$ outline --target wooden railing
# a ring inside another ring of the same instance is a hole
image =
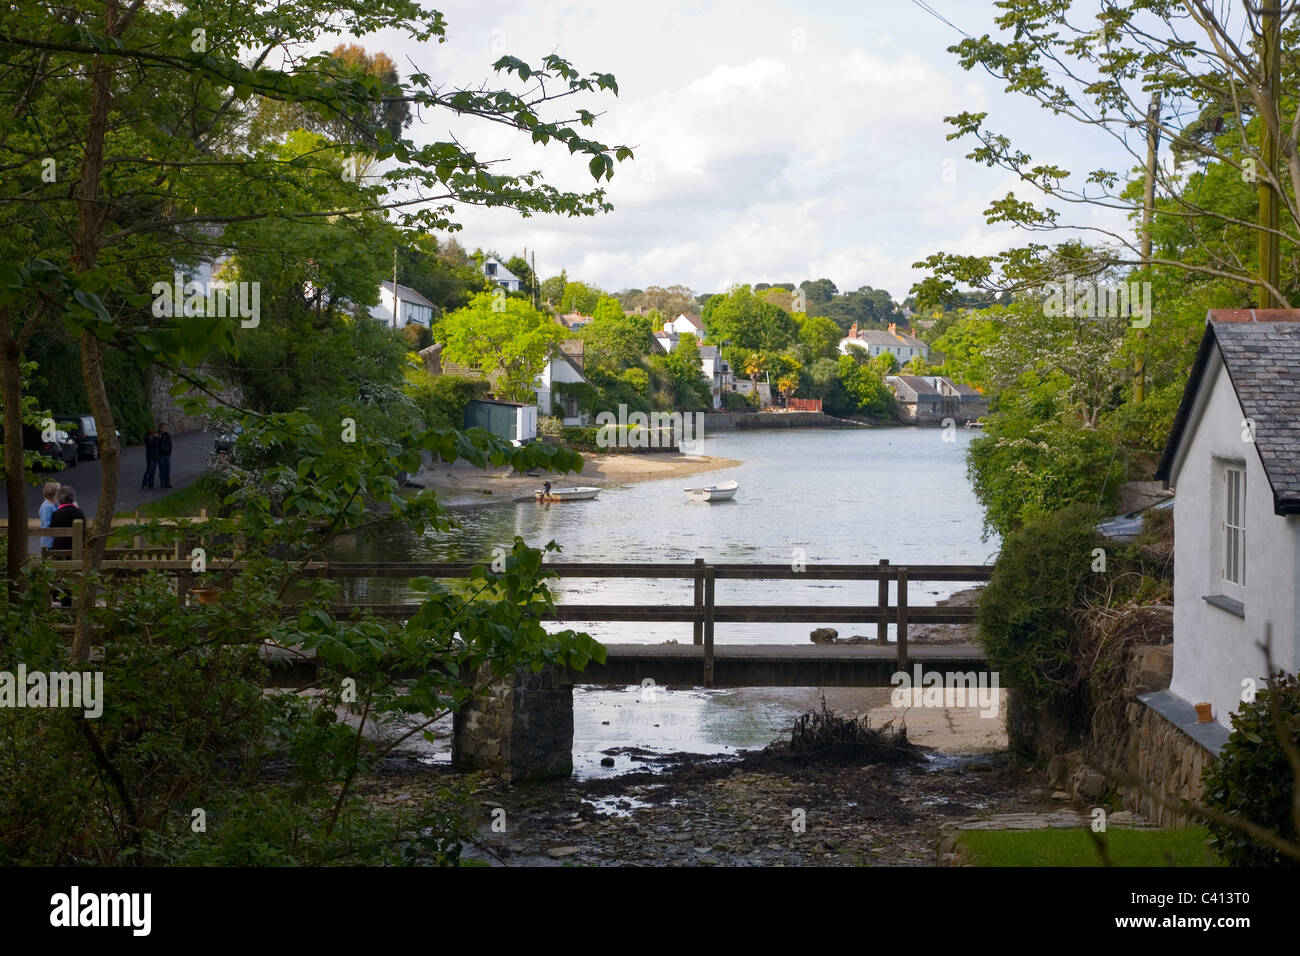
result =
[[[908,590],[915,581],[987,581],[994,568],[990,565],[895,565],[883,558],[876,564],[818,564],[798,565],[710,563],[698,558],[692,563],[548,563],[545,568],[560,578],[686,579],[692,582],[692,604],[559,604],[549,618],[565,622],[617,622],[692,623],[694,644],[703,646],[703,686],[712,686],[714,667],[714,633],[718,623],[875,623],[877,645],[886,645],[890,623],[896,625],[896,655],[900,671],[908,667],[908,627],[913,624],[968,624],[976,621],[977,608],[911,604]],[[720,580],[798,580],[862,582],[874,600],[857,604],[718,604],[715,587]],[[325,561],[304,564],[297,570],[304,577],[379,579],[461,579],[488,562],[347,562]],[[192,569],[187,554],[178,543],[174,556],[141,560],[122,558],[104,560],[101,570],[118,572],[163,571],[177,575],[177,595],[184,599]],[[406,619],[421,606],[410,602],[390,604],[338,604],[331,611],[341,614],[367,612],[384,618]],[[58,533],[74,536],[70,570],[78,570],[82,559],[80,528],[66,529],[39,529],[41,534]],[[244,563],[236,558],[208,559],[211,570],[239,570]],[[889,604],[890,582],[896,583],[897,602]]]

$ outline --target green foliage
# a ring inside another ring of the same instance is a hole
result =
[[[1047,382],[1025,397],[1025,405],[1012,405],[1008,397],[990,417],[982,435],[971,442],[968,451],[968,471],[977,497],[985,509],[985,532],[1004,536],[1036,519],[1072,504],[1085,504],[1112,512],[1117,507],[1126,464],[1118,454],[1117,442],[1110,432],[1082,427],[1074,415],[1057,410],[1058,389]]]
[[[1036,705],[1049,709],[1077,731],[1085,726],[1088,698],[1079,678],[1081,663],[1071,655],[1076,627],[1075,613],[1086,582],[1092,578],[1093,549],[1104,544],[1094,528],[1100,514],[1087,506],[1073,505],[1039,518],[1004,538],[994,573],[980,595],[978,615],[979,641],[987,656],[990,669],[1001,674],[1001,682]]]
[[[409,371],[406,391],[422,414],[425,427],[442,429],[463,427],[465,410],[473,399],[486,397],[489,389],[487,381],[448,375],[430,375],[422,369]]]
[[[698,346],[695,336],[683,335],[675,349],[670,354],[651,356],[650,367],[656,378],[656,390],[666,401],[655,401],[656,408],[668,407],[681,411],[709,410],[712,406],[711,384],[703,375]]]
[[[299,413],[244,417],[241,443],[265,450],[270,468],[235,470],[224,485],[221,517],[183,530],[212,557],[204,583],[225,589],[219,604],[186,607],[176,601],[173,581],[164,574],[102,578],[94,625],[103,651],[103,714],[83,722],[58,709],[0,709],[0,770],[9,782],[0,794],[0,861],[9,864],[240,864],[455,863],[473,831],[464,794],[444,790],[402,812],[373,809],[356,788],[395,743],[394,720],[417,734],[483,689],[474,674],[500,675],[518,668],[581,667],[605,653],[599,644],[571,630],[549,635],[540,623],[553,605],[542,554],[516,538],[500,574],[479,566],[467,584],[449,589],[430,579],[414,581],[420,607],[405,627],[368,616],[330,613],[339,596],[338,583],[302,575],[302,563],[324,554],[339,533],[386,535],[398,523],[418,531],[451,527],[431,494],[398,495],[397,474],[414,470],[422,453],[516,467],[573,470],[581,459],[557,446],[512,447],[485,434],[415,430],[398,445],[360,433],[350,444]],[[65,669],[66,653],[49,600],[50,567],[31,566],[17,605],[4,607],[0,668]],[[317,696],[263,692],[268,668],[257,651],[264,641],[311,651],[321,669]],[[248,543],[246,564],[237,574],[219,568],[236,533]],[[175,541],[176,528],[148,521],[125,531],[158,542]],[[189,827],[193,807],[207,810],[207,831],[200,840]],[[367,717],[385,729],[384,739],[358,733],[356,724]],[[344,697],[345,677],[356,683],[356,701]]]
[[[728,344],[734,349],[749,350],[779,350],[787,348],[798,339],[799,329],[794,317],[786,310],[756,295],[748,285],[735,285],[724,295],[712,296],[705,306],[702,318],[711,343]]]
[[[870,361],[859,364],[853,355],[841,355],[837,361],[837,373],[845,394],[854,405],[854,412],[875,416],[886,416],[892,414],[895,406],[895,400],[891,391],[885,383],[879,367]]]
[[[600,289],[582,282],[567,282],[564,287],[559,307],[560,312],[565,314],[576,313],[590,316],[594,314],[597,305],[604,294]]]
[[[1279,672],[1271,676],[1266,687],[1258,692],[1253,702],[1245,702],[1231,715],[1232,732],[1217,760],[1205,768],[1203,775],[1205,806],[1261,826],[1300,850],[1300,834],[1297,830],[1294,802],[1299,769],[1289,760],[1283,742],[1289,742],[1293,755],[1300,746],[1300,682],[1295,675]],[[1211,843],[1226,860],[1238,866],[1300,866],[1300,858],[1284,855],[1276,848],[1220,822],[1210,822]]]
[[[434,336],[445,344],[444,355],[449,360],[476,367],[485,375],[500,373],[502,379],[496,390],[501,398],[510,401],[528,402],[534,393],[534,381],[542,371],[552,351],[564,337],[562,328],[523,299],[497,296],[494,292],[473,296],[468,306],[449,314],[437,323]]]

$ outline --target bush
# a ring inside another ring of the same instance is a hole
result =
[[[1205,805],[1264,827],[1294,844],[1298,838],[1292,807],[1296,782],[1281,741],[1288,738],[1294,747],[1300,747],[1300,683],[1296,676],[1279,673],[1270,678],[1267,688],[1259,692],[1253,702],[1243,704],[1232,717],[1232,733],[1217,761],[1204,769]],[[1211,843],[1230,864],[1249,866],[1296,866],[1297,860],[1232,828],[1213,822],[1209,826]]]
[[[1070,651],[1077,624],[1074,613],[1087,582],[1092,578],[1093,550],[1103,543],[1095,528],[1099,515],[1087,506],[1073,505],[1030,523],[1004,540],[995,570],[979,598],[979,642],[986,651],[990,668],[1000,673],[1002,683],[1015,689],[1035,705],[1052,710],[1079,733],[1086,727],[1086,696],[1081,692],[1079,668]]]
[[[725,392],[722,397],[724,410],[729,411],[754,411],[757,406],[757,392],[747,395],[737,392]]]
[[[422,370],[409,375],[406,390],[424,417],[426,428],[452,428],[459,429],[464,426],[464,412],[471,400],[485,396],[491,387],[486,381],[449,375],[432,376]]]

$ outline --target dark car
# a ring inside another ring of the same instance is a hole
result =
[[[80,458],[85,459],[98,459],[100,455],[99,440],[96,424],[93,416],[88,414],[55,416],[55,422],[61,428],[67,431],[70,437],[76,442]],[[120,444],[120,431],[116,433]]]
[[[26,449],[37,451],[46,457],[58,462],[58,468],[76,467],[79,457],[77,444],[64,430],[56,430],[52,441],[44,440],[42,430],[33,425],[23,425],[23,444]]]
[[[1170,497],[1145,509],[1110,518],[1096,526],[1097,531],[1106,538],[1118,541],[1133,541],[1143,530],[1146,512],[1171,509],[1174,504],[1174,498]]]
[[[214,451],[218,454],[231,454],[239,437],[243,432],[242,424],[236,423],[231,426],[227,425],[222,427],[214,436]]]

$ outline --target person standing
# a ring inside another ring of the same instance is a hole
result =
[[[149,428],[144,441],[146,461],[146,471],[142,480],[142,488],[152,489],[154,485],[154,476],[159,464],[159,436],[155,429]]]
[[[161,488],[168,489],[172,487],[170,480],[170,459],[172,452],[172,441],[166,424],[160,422],[158,428],[158,473]]]
[[[77,520],[85,521],[85,515],[75,503],[76,496],[75,491],[70,485],[60,485],[56,497],[58,506],[51,517],[50,528],[72,528]],[[73,541],[69,536],[55,539],[52,549],[53,556],[63,560],[70,559]],[[62,607],[71,607],[72,593],[56,586],[55,592]]]
[[[57,507],[56,498],[60,483],[54,482],[46,482],[42,487],[43,501],[38,511],[41,528],[47,528],[51,526],[51,519]],[[39,538],[41,547],[45,550],[52,550],[54,537],[43,537]]]

